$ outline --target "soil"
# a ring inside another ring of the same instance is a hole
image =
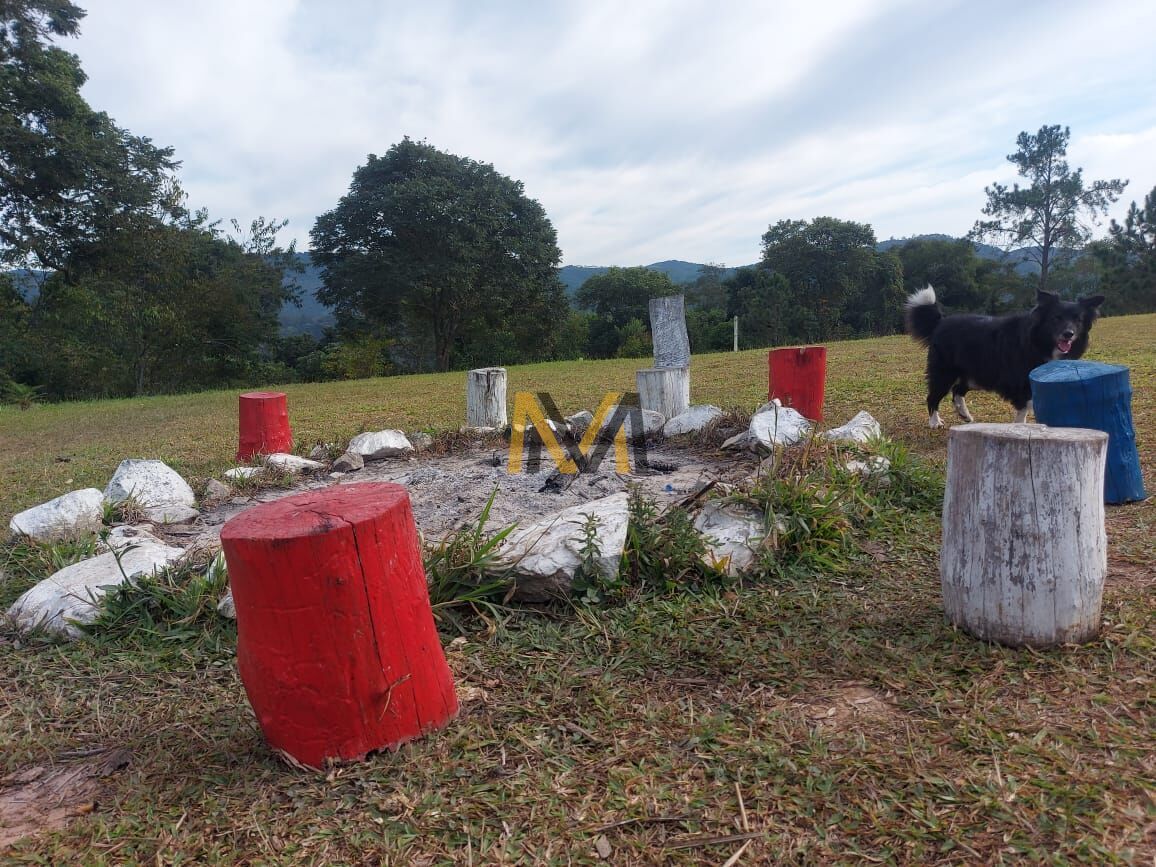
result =
[[[250,496],[238,496],[202,513],[202,520],[186,527],[168,527],[162,535],[187,546],[190,537],[198,537],[198,544],[212,544],[226,520],[253,506],[304,491],[339,485],[387,481],[404,485],[409,491],[416,524],[427,540],[439,538],[476,522],[492,494],[494,498],[487,526],[491,533],[509,525],[531,523],[567,507],[606,497],[635,485],[662,507],[686,497],[713,481],[732,482],[749,475],[756,465],[752,455],[686,449],[666,443],[646,449],[646,466],[633,466],[630,475],[617,474],[612,451],[596,470],[563,477],[546,456],[538,472],[509,473],[506,450],[475,442],[451,455],[368,462],[362,470],[333,478],[326,474],[306,477],[290,489],[267,489]]]

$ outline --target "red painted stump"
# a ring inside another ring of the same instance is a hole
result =
[[[769,352],[769,381],[768,400],[778,398],[783,405],[792,407],[807,419],[821,422],[825,385],[826,363],[826,348],[821,346],[774,349]]]
[[[327,759],[352,760],[383,747],[392,748],[446,725],[457,714],[457,698],[432,616],[418,538],[406,488],[391,483],[361,483],[302,493],[255,507],[229,520],[220,533],[236,609],[238,635],[237,664],[246,692],[268,742],[306,765],[321,768]]]
[[[239,395],[239,443],[236,460],[246,461],[256,454],[271,454],[292,451],[293,439],[288,417],[286,394],[273,392],[251,392]]]

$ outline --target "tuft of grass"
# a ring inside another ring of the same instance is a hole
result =
[[[617,581],[605,583],[601,588],[608,596],[635,597],[645,593],[669,593],[677,591],[691,591],[726,582],[725,574],[708,563],[706,544],[694,527],[692,518],[685,508],[676,507],[660,513],[654,501],[646,497],[638,486],[632,486],[629,496],[629,520],[625,545]]]
[[[26,537],[16,537],[0,544],[0,608],[6,608],[21,595],[40,581],[65,567],[92,557],[99,553],[99,540],[95,534],[79,538],[49,543],[38,542]]]
[[[484,613],[496,618],[512,587],[512,581],[498,565],[497,555],[500,545],[514,529],[513,524],[492,534],[485,529],[498,491],[494,489],[476,520],[426,548],[424,562],[431,605],[435,617],[453,622],[460,627],[463,623],[456,610],[463,609],[476,614]]]

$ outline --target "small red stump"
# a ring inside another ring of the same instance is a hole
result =
[[[432,617],[416,528],[406,488],[391,483],[362,483],[303,493],[252,508],[227,522],[220,533],[236,609],[238,634],[237,663],[243,684],[267,742],[303,764],[320,769],[328,759],[353,760],[382,747],[392,748],[444,726],[456,716],[458,708],[453,682]]]
[[[271,454],[292,451],[293,439],[288,417],[286,394],[273,392],[251,392],[239,395],[239,443],[236,460],[246,461],[256,454]]]
[[[826,348],[821,346],[774,349],[769,352],[769,380],[768,401],[778,397],[782,405],[792,407],[807,419],[821,422],[824,397],[826,365]]]

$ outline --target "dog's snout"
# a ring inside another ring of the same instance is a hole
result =
[[[1061,337],[1065,339],[1070,340],[1075,337],[1075,332],[1072,328],[1067,328],[1061,333]]]

